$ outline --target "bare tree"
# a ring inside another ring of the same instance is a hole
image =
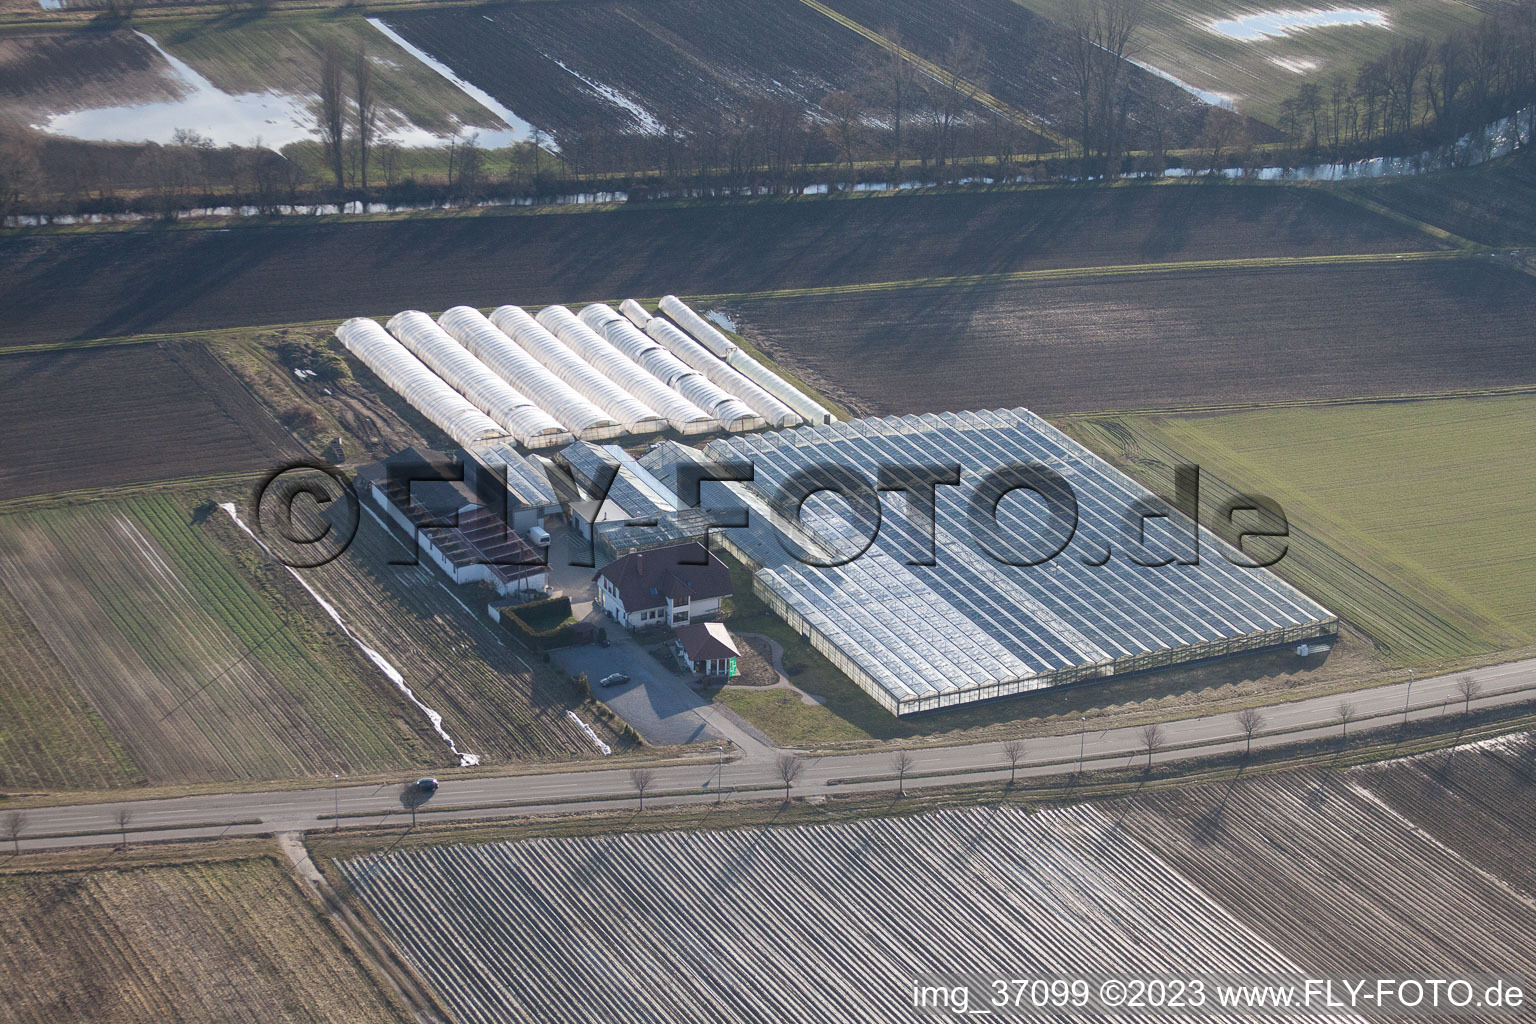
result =
[[[1149,723],[1139,730],[1141,744],[1147,755],[1147,772],[1151,771],[1153,755],[1161,749],[1164,743],[1165,731],[1162,725],[1158,723]]]
[[[118,810],[116,817],[117,828],[121,832],[122,838],[122,848],[126,851],[128,844],[127,831],[133,819],[133,811],[125,807]]]
[[[892,157],[896,171],[900,170],[904,156],[905,126],[921,88],[918,70],[907,58],[897,29],[889,27],[881,31],[882,40],[881,51],[870,77],[870,93],[883,107],[889,120],[892,134]]]
[[[1002,751],[1009,764],[1010,772],[1009,786],[1011,789],[1015,782],[1018,765],[1024,758],[1026,751],[1026,745],[1022,740],[1014,739],[1005,742],[1002,746]]]
[[[20,130],[11,132],[0,126],[0,218],[5,217],[36,189],[43,178],[38,157],[38,144],[33,136]]]
[[[1085,164],[1094,158],[1105,174],[1119,158],[1131,101],[1129,59],[1136,51],[1138,34],[1144,14],[1145,0],[1079,0],[1071,5],[1068,26],[1075,38],[1067,56],[1081,117],[1081,143]]]
[[[13,810],[6,813],[3,824],[4,836],[13,843],[13,852],[19,856],[19,839],[27,824],[27,816],[25,812],[20,810]]]
[[[865,116],[864,102],[852,91],[836,91],[827,94],[819,105],[827,117],[823,129],[828,138],[837,148],[848,169],[850,184],[855,180],[855,155]]]
[[[799,756],[792,754],[782,754],[777,757],[775,763],[776,774],[783,784],[785,789],[785,802],[789,800],[791,787],[804,771],[804,760]]]
[[[341,52],[333,43],[325,48],[322,59],[319,92],[318,130],[327,163],[334,177],[337,190],[345,188],[345,142],[346,106],[344,64]]]
[[[906,774],[911,770],[915,763],[913,755],[909,751],[902,750],[893,755],[892,764],[898,776],[898,797],[904,797],[904,783]]]
[[[638,767],[630,770],[629,776],[631,784],[637,793],[639,800],[639,809],[643,811],[645,794],[655,781],[655,770],[645,767]]]
[[[1482,692],[1482,684],[1469,673],[1459,677],[1456,683],[1456,692],[1464,701],[1464,714],[1470,714],[1470,702]]]
[[[951,158],[956,127],[967,112],[973,99],[981,89],[980,78],[985,57],[982,47],[968,36],[962,34],[950,39],[940,64],[952,75],[950,83],[932,82],[930,86],[930,103],[935,129],[935,161],[938,166],[944,166]]]
[[[1349,723],[1356,717],[1356,706],[1348,701],[1341,701],[1336,708],[1336,720],[1341,726],[1341,738],[1347,742],[1347,732]]]
[[[360,188],[366,190],[368,186],[368,171],[370,151],[377,129],[378,114],[373,81],[372,63],[365,46],[360,46],[354,60],[353,73],[359,179]]]
[[[1221,107],[1212,107],[1206,110],[1201,132],[1196,140],[1196,146],[1207,153],[1208,164],[1213,173],[1219,171],[1223,157],[1229,149],[1235,148],[1243,144],[1246,132],[1246,123],[1241,115]]]
[[[1262,729],[1265,723],[1265,717],[1262,712],[1255,708],[1247,708],[1240,711],[1236,716],[1236,720],[1246,739],[1247,745],[1245,753],[1251,753],[1252,743],[1255,734]]]

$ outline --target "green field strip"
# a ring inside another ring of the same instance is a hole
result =
[[[1001,100],[965,79],[895,43],[879,33],[836,11],[817,0],[800,0],[803,4],[882,48],[894,49],[900,57],[934,80],[972,98],[976,102],[990,110],[1032,131],[1065,149],[1070,143],[1041,119]]]
[[[817,286],[734,293],[684,295],[689,302],[723,303],[885,292],[932,288],[967,287],[1050,281],[1090,280],[1100,278],[1230,270],[1252,270],[1464,259],[1480,254],[1451,249],[1380,253],[1255,257],[1069,267],[825,286]]]
[[[1410,227],[1438,240],[1467,251],[1486,251],[1487,246],[1453,233],[1445,229],[1398,211],[1386,205],[1361,195],[1356,188],[1327,188],[1328,194],[1395,223]]]

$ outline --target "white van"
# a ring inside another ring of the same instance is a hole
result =
[[[546,530],[541,527],[536,526],[529,529],[529,536],[534,545],[543,548],[549,547],[551,540],[551,536]]]

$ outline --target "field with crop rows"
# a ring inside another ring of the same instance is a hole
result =
[[[409,1020],[340,944],[285,871],[270,857],[216,863],[79,870],[41,870],[0,873],[0,974],[6,979],[0,1014],[3,1024],[176,1024],[180,1022],[346,1022],[376,1024]]]
[[[1531,742],[1528,736],[1459,752],[1448,774],[1443,753],[1412,761],[1319,775],[1295,774],[1031,813],[1012,807],[977,808],[912,818],[764,830],[626,835],[418,849],[351,859],[342,868],[398,946],[465,1021],[884,1021],[913,1019],[911,985],[924,976],[1001,972],[1008,977],[1063,973],[1384,972],[1496,972],[1530,977],[1536,958],[1528,944],[1530,832],[1510,827],[1500,862],[1468,860],[1438,834],[1457,831],[1466,802],[1527,798]]]
[[[1428,237],[1316,189],[1180,184],[736,203],[676,208],[634,206],[612,211],[243,227],[227,230],[0,235],[0,304],[9,314],[0,325],[0,347],[132,334],[340,319],[413,307],[438,311],[452,304],[548,303],[644,296],[737,293],[1110,264],[1421,250],[1436,247]]]
[[[1013,0],[954,0],[941,6],[919,0],[831,0],[828,6],[868,28],[883,32],[894,28],[905,48],[943,67],[955,37],[966,38],[980,47],[983,56],[975,82],[993,95],[1019,109],[1038,115],[1064,133],[1072,134],[1080,118],[1070,55],[1074,38],[1064,22],[1054,22],[1031,11]],[[1194,145],[1209,107],[1178,86],[1133,65],[1124,72],[1129,93],[1128,140],[1132,148],[1151,148],[1153,122],[1161,126],[1164,145],[1174,149]],[[1264,124],[1250,126],[1256,142],[1277,134]]]
[[[1342,397],[1527,384],[1536,372],[1536,358],[1525,325],[1536,311],[1536,280],[1484,257],[1443,261],[1401,261],[1264,269],[1211,269],[1129,276],[1092,274],[1011,284],[754,299],[726,304],[742,335],[784,367],[849,408],[872,414],[1025,406],[1044,414],[1110,409],[1198,406],[1289,398]]]
[[[1277,5],[1244,0],[1168,0],[1146,6],[1136,58],[1200,89],[1224,96],[1245,114],[1278,124],[1279,104],[1306,80],[1325,84],[1342,72],[1351,82],[1359,63],[1377,58],[1393,46],[1419,35],[1436,42],[1457,28],[1474,27],[1485,12],[1503,5],[1504,0],[1480,0],[1451,4],[1430,0],[1377,0],[1365,5]],[[1387,24],[1347,24],[1285,32],[1279,31],[1245,40],[1211,29],[1212,22],[1269,14],[1298,13],[1335,6],[1381,13]],[[1048,18],[1068,21],[1074,0],[1014,0]]]
[[[295,448],[291,439],[219,361],[198,344],[166,344],[0,356],[0,452],[0,495],[7,499],[28,495],[186,477],[261,471]]]
[[[880,53],[874,44],[796,0],[658,0],[641,5],[611,2],[530,4],[388,13],[384,20],[413,43],[575,152],[583,132],[658,134],[664,126],[691,135],[729,132],[755,108],[774,100],[811,112],[828,91],[852,89]],[[828,141],[810,159],[836,161],[837,152]]]
[[[519,656],[499,634],[469,612],[470,602],[486,603],[490,598],[476,589],[451,587],[424,559],[420,565],[395,565],[412,559],[408,545],[395,538],[370,511],[364,511],[357,539],[343,556],[319,569],[301,570],[305,581],[336,607],[353,633],[391,662],[422,702],[444,715],[444,726],[460,750],[477,754],[487,763],[539,758],[598,756],[598,750],[566,712],[579,706],[572,689],[547,665],[531,663],[532,655]],[[589,722],[610,746],[617,739],[598,721]],[[442,742],[433,740],[446,756]]]
[[[30,763],[34,783],[67,789],[95,782],[175,782],[313,776],[441,763],[440,746],[418,714],[294,586],[271,602],[226,550],[242,542],[217,512],[200,522],[196,498],[154,495],[0,516],[0,574],[14,628],[45,642],[36,656],[48,672],[32,680],[16,679],[9,688],[31,716],[2,723],[8,745],[49,747],[52,759]],[[68,750],[66,736],[98,729],[102,721],[117,742]],[[122,778],[101,778],[106,761]]]
[[[1214,415],[1091,419],[1075,430],[1088,444],[1157,480],[1169,477],[1173,462],[1197,462],[1207,476],[1206,508],[1218,507],[1225,486],[1270,495],[1285,508],[1294,533],[1290,550],[1277,570],[1372,636],[1397,662],[1431,662],[1536,643],[1536,557],[1527,541],[1536,525],[1527,497],[1536,486],[1529,458],[1535,398],[1525,395],[1251,410]]]

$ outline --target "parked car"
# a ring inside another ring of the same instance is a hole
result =
[[[621,685],[630,681],[631,677],[623,673],[613,673],[602,678],[598,683],[599,687],[606,688]]]

